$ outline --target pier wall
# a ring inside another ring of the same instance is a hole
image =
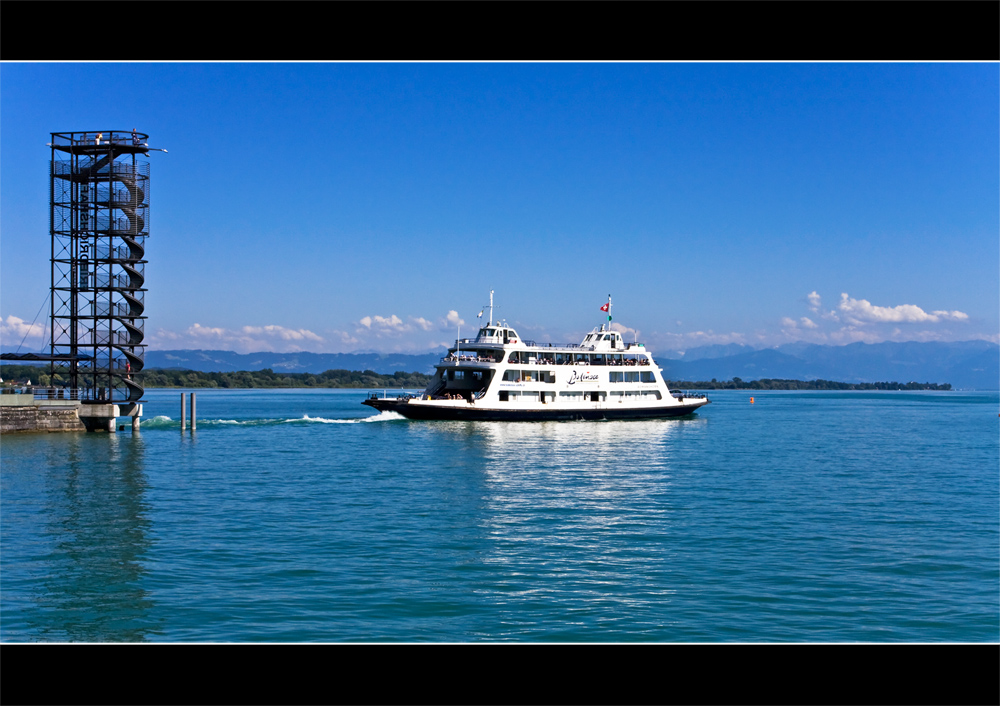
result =
[[[29,395],[1,395],[0,400],[0,434],[15,433],[79,431],[87,431],[79,415],[80,403],[73,401],[32,400]]]
[[[1,394],[0,399],[0,433],[54,432],[63,431],[115,432],[118,417],[131,417],[133,432],[139,428],[139,419],[142,415],[142,405],[134,402],[111,404],[82,404],[77,400],[43,398],[34,400],[30,394]]]

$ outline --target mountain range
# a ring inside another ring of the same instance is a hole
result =
[[[956,389],[1000,390],[1000,345],[985,341],[958,342],[887,342],[875,344],[857,343],[841,346],[794,343],[766,349],[755,349],[737,344],[701,346],[682,352],[672,351],[655,356],[667,379],[674,381],[727,380],[737,377],[747,381],[763,378],[804,380],[821,379],[843,382],[912,382],[949,383]],[[397,371],[430,373],[444,353],[444,349],[421,354],[347,353],[280,353],[262,352],[246,354],[216,350],[151,350],[146,353],[146,368],[180,368],[206,372],[271,369],[275,371],[319,373],[329,369],[366,370],[390,374]]]

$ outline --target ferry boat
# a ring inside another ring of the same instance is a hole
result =
[[[580,344],[541,344],[523,339],[505,322],[493,322],[491,293],[489,322],[480,328],[474,338],[458,339],[436,366],[435,374],[422,394],[391,397],[372,394],[362,403],[382,411],[393,411],[411,419],[456,420],[601,420],[644,419],[686,416],[710,401],[704,396],[670,392],[655,361],[642,343],[627,343],[617,331],[610,330],[610,322],[589,332]],[[601,310],[610,310],[610,302]]]

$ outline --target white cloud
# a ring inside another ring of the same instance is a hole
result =
[[[814,329],[818,328],[818,324],[817,324],[807,317],[801,317],[800,321],[805,328]]]
[[[797,328],[797,324],[794,320],[789,317],[782,317],[781,323],[784,328],[793,328],[791,329]]]
[[[322,342],[324,339],[313,332],[306,329],[290,329],[276,325],[269,325],[265,326],[246,326],[242,327],[243,333],[250,335],[256,335],[275,336],[285,340],[307,340],[315,342]]]
[[[424,331],[430,331],[435,328],[432,322],[422,317],[411,317],[411,320],[420,328]]]
[[[811,310],[817,313],[821,304],[821,297],[815,290],[807,296]]]
[[[388,317],[382,317],[377,315],[373,317],[375,325],[385,328],[392,328],[397,329],[403,327],[404,323],[399,317],[393,314]]]
[[[611,327],[610,325],[611,330],[621,333],[626,341],[639,337],[641,333],[639,330],[625,326],[616,322],[612,322]]]
[[[413,329],[412,325],[405,324],[401,318],[394,314],[389,315],[391,316],[385,317],[378,315],[364,317],[357,322],[366,329],[374,332],[378,335],[385,334],[399,333],[409,331]],[[361,332],[364,330],[360,328],[356,331]]]
[[[968,315],[960,311],[935,311],[929,314],[917,306],[908,304],[899,305],[895,307],[884,307],[872,305],[869,301],[850,298],[847,293],[842,293],[839,309],[849,322],[856,324],[875,323],[936,323],[942,320],[968,320]]]
[[[195,323],[186,330],[189,335],[201,338],[231,338],[232,334],[228,333],[226,329],[217,327],[202,327],[199,323]]]
[[[203,326],[199,323],[195,323],[181,333],[160,328],[146,337],[147,344],[154,348],[187,348],[220,347],[242,353],[259,351],[294,352],[305,350],[305,346],[315,349],[325,342],[324,338],[307,329],[293,329],[278,325],[244,326],[238,329],[230,329],[222,327]]]
[[[457,310],[450,310],[447,315],[445,320],[449,325],[454,326],[460,326],[465,324],[465,321],[459,317]]]
[[[5,320],[0,317],[0,337],[9,345],[16,343],[20,343],[22,339],[29,338],[27,339],[41,338],[46,330],[45,324],[41,323],[28,324],[22,319],[13,315],[9,315]]]

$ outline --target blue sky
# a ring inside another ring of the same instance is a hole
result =
[[[734,342],[761,347],[791,342],[1000,339],[1000,66],[974,63],[709,63],[412,64],[408,63],[5,63],[0,66],[0,332],[3,344],[39,348],[41,326],[27,327],[48,293],[48,148],[50,131],[137,128],[170,153],[151,154],[151,235],[147,243],[147,340],[153,348],[419,352],[453,341],[459,320],[468,335],[493,288],[497,312],[530,339],[573,343],[602,321],[601,305],[612,293],[614,321],[658,351]]]

